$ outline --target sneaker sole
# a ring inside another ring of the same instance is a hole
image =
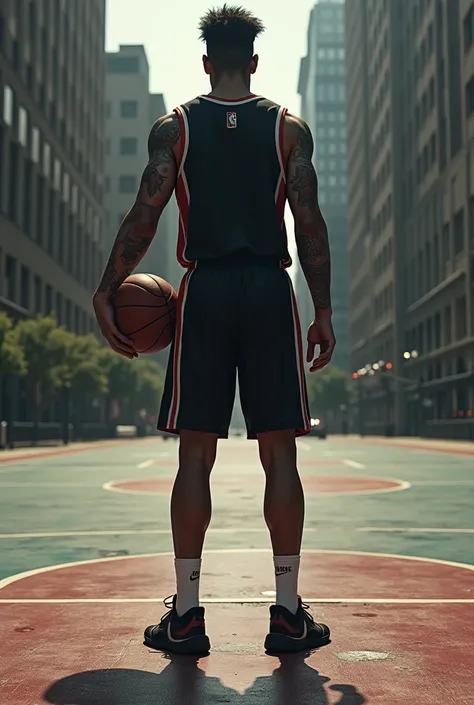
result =
[[[264,646],[266,651],[270,653],[295,653],[305,650],[318,648],[326,645],[330,643],[330,634],[310,643],[307,639],[300,640],[280,634],[268,634],[265,640]]]
[[[158,644],[145,636],[144,645],[158,651],[162,651],[172,653],[186,655],[205,655],[209,653],[210,649],[210,641],[208,636],[196,636],[188,639],[176,642],[169,642],[165,644]]]

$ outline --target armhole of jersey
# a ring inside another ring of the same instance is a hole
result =
[[[178,165],[178,175],[182,173],[186,159],[189,145],[189,127],[186,112],[182,106],[177,106],[174,111],[177,115],[180,123],[180,147]]]
[[[275,136],[276,148],[281,170],[283,180],[286,184],[287,161],[284,150],[284,131],[285,117],[288,111],[285,107],[280,107],[277,116],[275,130]]]

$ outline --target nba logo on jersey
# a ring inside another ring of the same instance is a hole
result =
[[[227,112],[227,128],[231,129],[235,129],[237,126],[237,113],[235,112]]]

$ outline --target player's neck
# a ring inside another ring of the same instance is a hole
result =
[[[250,81],[246,81],[240,77],[231,78],[227,77],[222,77],[216,84],[212,85],[212,89],[209,95],[221,99],[234,100],[251,95]]]

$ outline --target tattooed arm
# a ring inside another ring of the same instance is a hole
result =
[[[312,362],[310,369],[311,373],[321,369],[331,361],[336,342],[331,320],[332,315],[330,290],[331,278],[331,266],[327,227],[319,207],[317,177],[312,163],[313,141],[309,127],[301,120],[289,115],[285,121],[285,152],[288,156],[287,177],[287,193],[295,224],[295,236],[301,268],[306,278],[315,309],[314,320],[308,330],[307,362]],[[319,355],[315,357],[315,347],[319,345]]]
[[[175,113],[159,119],[152,127],[148,140],[149,161],[143,173],[138,193],[135,202],[121,224],[105,270],[97,291],[111,297],[123,281],[136,267],[147,251],[155,235],[159,219],[174,190],[177,171],[176,160],[174,151],[179,141],[180,135],[179,119]]]
[[[318,205],[318,188],[316,172],[312,163],[313,141],[309,127],[302,121],[289,115],[286,126],[291,148],[289,155],[287,174],[287,184],[288,198],[295,222],[295,236],[299,260],[309,288],[314,305],[316,316],[331,314],[331,298],[330,294],[331,268],[327,227]]]
[[[93,299],[96,316],[103,335],[114,350],[130,358],[137,356],[130,340],[119,331],[115,323],[111,299],[123,281],[132,273],[147,251],[155,235],[160,217],[174,190],[177,176],[177,151],[180,139],[180,126],[178,116],[173,113],[158,120],[151,129],[148,142],[149,161],[143,173],[138,193],[135,202],[121,224],[106,267]]]

